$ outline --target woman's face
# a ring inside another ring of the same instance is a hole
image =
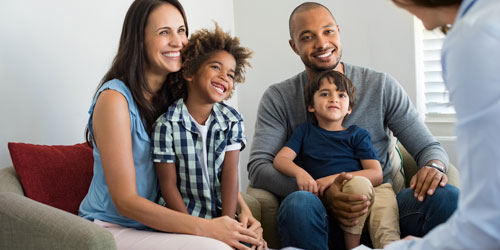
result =
[[[147,58],[147,68],[146,72],[161,75],[167,75],[168,73],[180,71],[181,66],[180,50],[187,44],[187,37],[185,24],[182,15],[177,8],[170,4],[162,4],[152,11],[149,15],[145,30],[144,39]]]

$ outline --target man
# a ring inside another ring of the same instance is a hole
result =
[[[396,80],[387,74],[340,62],[342,51],[340,40],[340,29],[330,11],[320,4],[308,2],[298,6],[291,14],[289,24],[291,38],[289,42],[292,49],[301,58],[306,70],[293,77],[268,88],[261,99],[248,167],[250,180],[253,187],[265,189],[281,197],[286,197],[281,204],[278,216],[278,227],[283,247],[290,246],[309,249],[327,249],[330,243],[330,247],[343,247],[342,235],[337,222],[349,226],[359,223],[354,219],[367,212],[367,208],[370,204],[364,196],[343,194],[340,190],[342,181],[351,177],[343,175],[329,188],[324,198],[333,201],[334,205],[329,208],[330,219],[335,218],[334,223],[330,223],[327,212],[320,199],[311,193],[297,191],[296,181],[279,173],[272,166],[274,157],[299,125],[307,121],[307,112],[303,95],[303,87],[308,80],[322,70],[335,70],[346,74],[357,88],[358,102],[352,112],[343,123],[344,128],[355,124],[369,131],[383,169],[384,182],[391,182],[390,175],[392,167],[389,161],[389,141],[388,129],[392,130],[394,134],[416,160],[421,168],[411,181],[411,189],[405,189],[397,195],[402,237],[409,234],[420,236],[426,233],[435,226],[445,221],[455,210],[458,197],[458,189],[447,184],[446,172],[448,161],[446,153],[420,120],[408,97]],[[383,235],[383,229],[374,224],[378,222],[369,221],[370,235]],[[375,201],[372,208],[372,213],[376,206],[384,206]],[[355,206],[348,202],[361,202]]]

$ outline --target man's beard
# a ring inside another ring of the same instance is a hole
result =
[[[340,49],[339,57],[338,57],[336,62],[333,65],[321,67],[311,62],[304,62],[305,66],[312,70],[316,72],[320,72],[328,70],[332,70],[336,68],[340,62],[340,60],[342,56],[342,52]]]

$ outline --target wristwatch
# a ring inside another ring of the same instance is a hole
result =
[[[443,173],[446,174],[446,173],[443,167],[442,166],[435,163],[432,163],[427,166],[434,168]]]

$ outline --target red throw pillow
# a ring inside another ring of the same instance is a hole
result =
[[[78,209],[81,202],[87,193],[93,174],[93,158],[92,149],[85,143],[68,146],[55,146],[37,145],[21,143],[7,143],[13,164],[26,196],[32,199],[40,202],[66,211],[74,214],[78,214]]]

